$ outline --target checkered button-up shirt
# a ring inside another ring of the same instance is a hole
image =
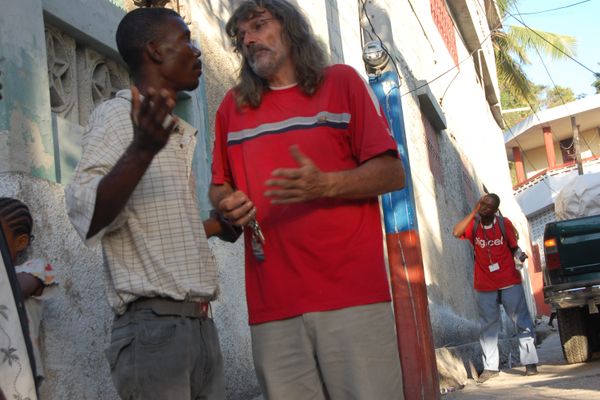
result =
[[[117,162],[133,139],[133,126],[130,118],[131,94],[128,89],[117,93],[116,98],[102,103],[93,113],[82,141],[83,153],[72,180],[66,188],[66,201],[69,218],[80,236],[89,244],[101,240],[107,280],[107,289],[109,302],[117,314],[122,314],[126,309],[127,304],[139,297],[167,297],[175,300],[204,301],[213,299],[217,292],[217,273],[216,264],[210,251],[200,215],[191,163],[195,146],[196,129],[181,120],[165,148],[157,154],[121,212],[111,223],[90,239],[86,238],[94,211],[98,184]]]

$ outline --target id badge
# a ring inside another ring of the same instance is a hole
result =
[[[494,263],[490,265],[489,264],[489,268],[488,266],[490,272],[494,272],[499,270],[500,268],[498,263]]]

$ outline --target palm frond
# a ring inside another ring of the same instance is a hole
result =
[[[507,27],[508,35],[512,37],[523,49],[533,49],[534,47],[540,52],[551,56],[554,60],[564,58],[576,56],[576,38],[572,36],[564,35],[511,25]]]
[[[512,95],[523,100],[528,103],[532,103],[535,98],[532,82],[527,77],[520,64],[513,59],[509,54],[502,52],[496,52],[496,63],[498,79],[506,90],[510,91]]]

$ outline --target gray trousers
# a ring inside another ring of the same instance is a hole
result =
[[[498,371],[499,367],[498,336],[501,324],[500,317],[500,304],[502,304],[508,316],[515,324],[519,339],[520,361],[523,365],[539,363],[534,343],[535,334],[533,322],[528,310],[522,285],[518,284],[502,290],[485,292],[477,291],[477,302],[480,319],[480,343],[482,348],[484,369]]]
[[[260,324],[251,326],[253,356],[259,384],[266,400],[321,400],[325,399],[344,400],[403,400],[402,377],[392,311],[390,303],[378,303],[332,311],[307,313],[294,318]]]
[[[113,324],[110,347],[105,352],[110,365],[112,378],[120,398],[128,400],[225,400],[223,364],[216,327],[211,318],[191,318],[180,316],[157,316],[150,308],[134,311],[128,311],[123,315],[116,318]]]

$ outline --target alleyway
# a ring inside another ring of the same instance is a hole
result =
[[[597,353],[594,361],[582,364],[567,365],[563,357],[557,331],[553,331],[551,335],[546,338],[538,350],[540,360],[539,375],[528,377],[523,376],[523,367],[518,367],[502,371],[499,376],[483,384],[476,384],[472,379],[463,390],[450,393],[442,396],[442,400],[484,400],[507,399],[532,400],[548,399],[557,400],[587,400],[600,399],[600,358]]]

